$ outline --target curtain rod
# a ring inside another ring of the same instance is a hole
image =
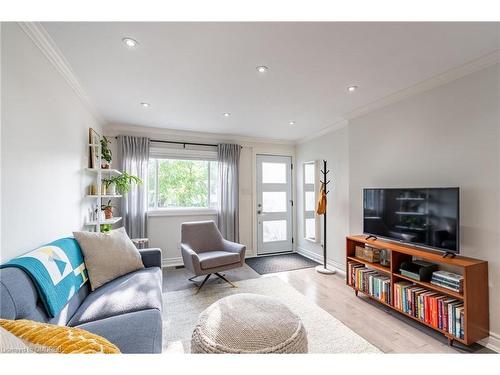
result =
[[[150,142],[160,143],[164,143],[175,144],[183,145],[184,149],[186,146],[187,145],[200,146],[214,147],[218,147],[218,144],[199,143],[187,142],[174,141],[158,140],[150,140]],[[115,137],[116,140],[119,137]],[[242,148],[241,144],[240,147],[241,148]]]
[[[219,145],[215,144],[200,143],[186,142],[173,141],[157,140],[150,140],[150,142],[161,143],[177,144],[182,145],[183,145],[185,149],[186,145],[201,146],[216,147]]]

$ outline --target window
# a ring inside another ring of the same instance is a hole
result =
[[[174,158],[158,157],[151,157],[149,160],[148,187],[148,201],[149,209],[192,208],[216,208],[217,204],[217,191],[218,163],[214,160],[206,160],[183,158],[179,156]]]
[[[303,180],[304,194],[304,205],[303,203],[304,220],[303,224],[304,230],[304,238],[311,241],[317,242],[317,223],[317,216],[315,212],[317,196],[316,193],[317,162],[312,161],[304,163],[303,168],[303,172],[304,176]]]

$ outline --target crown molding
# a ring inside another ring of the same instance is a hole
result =
[[[28,36],[32,41],[42,52],[49,61],[66,81],[86,108],[92,115],[97,122],[102,125],[105,121],[98,112],[88,96],[82,87],[64,56],[48,33],[39,22],[17,22],[20,27]]]
[[[496,50],[495,52],[481,57],[460,66],[456,67],[423,81],[382,98],[376,100],[366,105],[357,108],[343,115],[343,120],[340,120],[327,127],[304,138],[296,141],[297,145],[310,141],[348,125],[351,120],[407,98],[441,86],[496,64],[500,63],[500,50]]]
[[[139,135],[153,137],[164,138],[168,137],[170,140],[189,141],[205,141],[210,140],[216,142],[237,142],[244,146],[245,145],[252,146],[255,144],[270,144],[288,146],[294,146],[296,142],[293,140],[285,140],[266,138],[241,136],[237,135],[202,132],[161,128],[127,124],[118,124],[114,123],[105,125],[104,132],[110,136],[116,136],[123,133],[130,135]]]
[[[334,131],[344,127],[348,125],[349,124],[348,120],[343,119],[336,122],[331,125],[320,130],[319,131],[300,139],[295,142],[296,145],[302,144],[312,140],[323,136]]]
[[[356,118],[375,110],[397,102],[420,93],[433,89],[464,77],[493,65],[500,63],[500,49],[492,53],[471,61],[460,66],[453,68],[414,85],[398,91],[347,113],[343,117],[348,120]]]

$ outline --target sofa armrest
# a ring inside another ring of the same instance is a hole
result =
[[[161,268],[162,266],[162,254],[161,249],[157,248],[149,248],[147,249],[139,249],[138,251],[140,252],[144,266],[147,268],[153,267],[157,267]]]
[[[189,270],[197,276],[202,274],[201,268],[200,265],[200,261],[197,253],[191,248],[186,244],[181,243],[181,253],[183,260],[183,261],[185,268]]]
[[[244,262],[246,248],[246,246],[241,244],[237,243],[224,239],[223,238],[223,243],[224,251],[232,252],[237,253],[240,255],[240,260],[243,265]]]

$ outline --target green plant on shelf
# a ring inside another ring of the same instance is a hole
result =
[[[110,201],[109,199],[107,204],[101,204],[101,211],[104,211],[106,220],[111,219],[113,216],[113,208],[116,206],[112,205],[111,204],[111,199]],[[97,213],[98,212],[98,208],[94,211]]]
[[[139,177],[131,175],[124,171],[121,175],[115,176],[108,179],[102,179],[107,189],[111,184],[115,184],[117,190],[120,194],[124,194],[131,190],[132,184],[141,185],[143,182]]]
[[[112,153],[108,145],[111,143],[104,135],[100,141],[101,147],[101,158],[109,163],[111,163],[112,159]]]
[[[106,233],[111,231],[112,227],[112,225],[110,224],[101,224],[100,227],[100,232],[102,233]]]

